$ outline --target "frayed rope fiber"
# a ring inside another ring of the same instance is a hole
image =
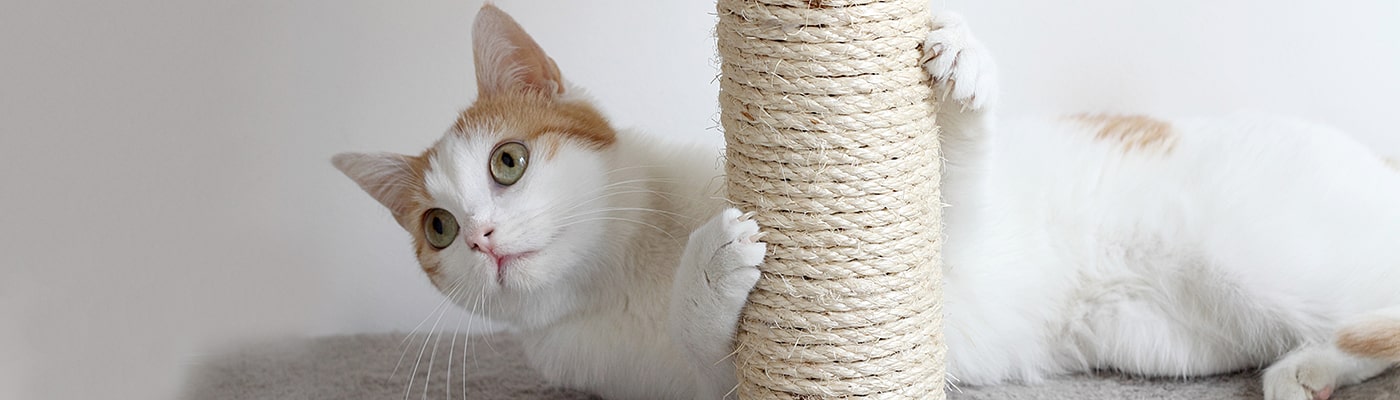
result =
[[[921,66],[921,46],[930,29],[927,0],[718,0],[718,48],[722,58],[721,119],[725,134],[729,199],[741,210],[755,211],[769,248],[760,279],[741,318],[735,358],[741,383],[736,392],[744,399],[868,398],[875,399],[944,399],[944,345],[941,332],[941,239],[940,163],[932,88]]]

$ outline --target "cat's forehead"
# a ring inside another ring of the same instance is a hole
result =
[[[610,147],[616,140],[616,134],[608,122],[593,106],[586,102],[551,98],[525,93],[480,98],[470,107],[462,112],[456,122],[453,131],[468,138],[481,135],[498,135],[500,139],[533,140],[547,134],[560,135],[598,149]]]
[[[502,136],[491,130],[477,128],[473,130],[481,133],[472,135],[448,134],[435,144],[426,157],[429,173],[451,177],[465,169],[472,170],[479,169],[485,165],[490,151],[498,141],[502,140]]]
[[[426,170],[423,174],[423,189],[430,207],[440,207],[452,212],[459,218],[470,215],[489,215],[493,204],[490,200],[492,194],[488,160],[491,150],[501,138],[495,134],[488,134],[483,130],[483,134],[471,135],[448,134],[435,144],[430,152],[425,155]]]

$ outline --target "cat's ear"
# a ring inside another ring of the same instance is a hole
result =
[[[484,97],[494,94],[531,91],[551,96],[564,94],[565,87],[561,74],[556,64],[530,36],[508,15],[493,5],[485,4],[477,15],[473,27],[474,35],[473,48],[479,96]]]
[[[340,153],[331,158],[334,166],[354,181],[366,192],[392,212],[396,219],[403,221],[405,216],[414,209],[413,198],[419,195],[419,191],[423,184],[421,180],[422,171],[414,166],[416,158],[392,153]]]

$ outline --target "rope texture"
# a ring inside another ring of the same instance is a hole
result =
[[[722,60],[720,104],[727,145],[728,196],[740,209],[755,211],[769,247],[762,276],[741,319],[735,360],[740,376],[739,397],[746,399],[801,399],[824,398],[941,399],[944,395],[940,254],[941,235],[940,167],[931,87],[920,63],[920,47],[930,29],[926,0],[718,0],[718,47]]]

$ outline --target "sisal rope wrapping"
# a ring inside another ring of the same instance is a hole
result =
[[[739,397],[748,399],[870,398],[943,399],[945,349],[941,337],[941,239],[940,162],[931,87],[921,66],[920,46],[930,30],[926,0],[718,0],[718,48],[722,58],[721,119],[726,137],[729,198],[741,209],[755,211],[769,249],[759,281],[740,320],[735,360],[740,378]]]

